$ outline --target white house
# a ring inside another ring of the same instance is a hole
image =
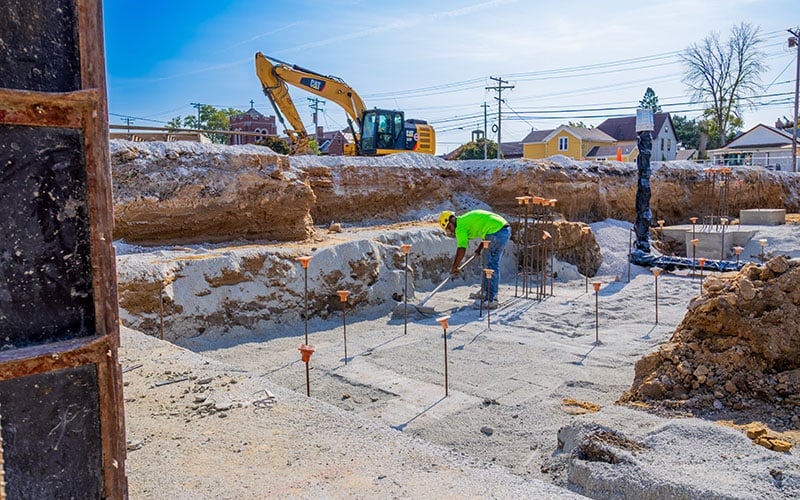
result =
[[[709,156],[715,164],[736,165],[748,165],[786,171],[791,170],[792,162],[792,132],[765,125],[759,124],[728,142],[722,148],[708,151]]]

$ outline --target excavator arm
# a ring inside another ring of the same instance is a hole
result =
[[[302,154],[311,152],[309,144],[309,138],[302,120],[290,96],[286,82],[276,74],[274,65],[259,52],[256,56],[256,67],[257,75],[262,84],[263,92],[269,99],[290,140],[293,153]],[[289,120],[290,128],[285,125],[284,116]]]
[[[351,121],[356,123],[360,132],[362,117],[366,107],[359,95],[349,86],[337,77],[322,75],[313,71],[266,56],[259,51],[255,56],[256,62],[256,72],[262,84],[264,92],[269,98],[278,114],[284,114],[289,121],[292,128],[285,131],[293,140],[304,141],[307,146],[308,137],[296,108],[289,94],[287,84],[300,88],[334,102],[344,110]]]

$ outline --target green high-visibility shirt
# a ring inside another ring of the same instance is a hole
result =
[[[456,225],[455,234],[458,248],[467,248],[469,240],[477,238],[485,239],[485,235],[497,232],[509,223],[502,217],[494,213],[483,210],[473,210],[456,217]]]

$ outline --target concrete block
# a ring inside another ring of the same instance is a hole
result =
[[[748,209],[744,210],[740,210],[740,224],[745,225],[761,225],[772,226],[785,224],[786,218],[786,213],[785,209]]]
[[[733,238],[730,232],[726,231],[724,234],[720,231],[695,231],[695,238],[699,241],[693,255],[692,235],[692,231],[690,230],[685,232],[686,254],[688,258],[702,258],[714,260],[729,260],[734,254],[732,249],[733,245]]]

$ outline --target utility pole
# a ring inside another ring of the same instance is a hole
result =
[[[315,129],[315,133],[316,147],[315,145],[316,154],[319,154],[320,141],[318,123],[318,113],[321,109],[320,104],[324,105],[326,101],[320,99],[315,97],[316,98],[307,98],[310,103],[309,107],[313,110],[313,121]]]
[[[202,129],[200,119],[200,109],[202,105],[201,103],[190,103],[191,105],[197,109],[197,122],[196,127],[198,130]]]
[[[514,85],[502,85],[509,82],[499,77],[490,77],[491,80],[496,81],[498,85],[494,87],[486,87],[486,90],[494,90],[498,92],[498,96],[494,98],[498,101],[498,118],[497,131],[498,135],[497,144],[497,159],[501,159],[501,105],[503,101],[502,96],[502,91],[506,89],[513,89]]]
[[[789,39],[789,47],[797,47],[797,54],[795,86],[795,90],[794,111],[792,125],[793,134],[792,151],[792,172],[797,172],[797,144],[798,122],[798,95],[800,87],[800,27],[798,27],[793,30],[791,29],[787,30],[794,36]]]
[[[487,130],[488,124],[488,105],[485,101],[482,106],[484,110],[484,124],[483,128],[484,134],[484,142],[483,146],[484,158],[486,160],[488,156],[487,136],[488,128]]]
[[[128,140],[132,140],[130,128],[131,124],[136,120],[133,117],[127,116],[122,120],[124,120],[128,128],[127,130],[128,134]]]

